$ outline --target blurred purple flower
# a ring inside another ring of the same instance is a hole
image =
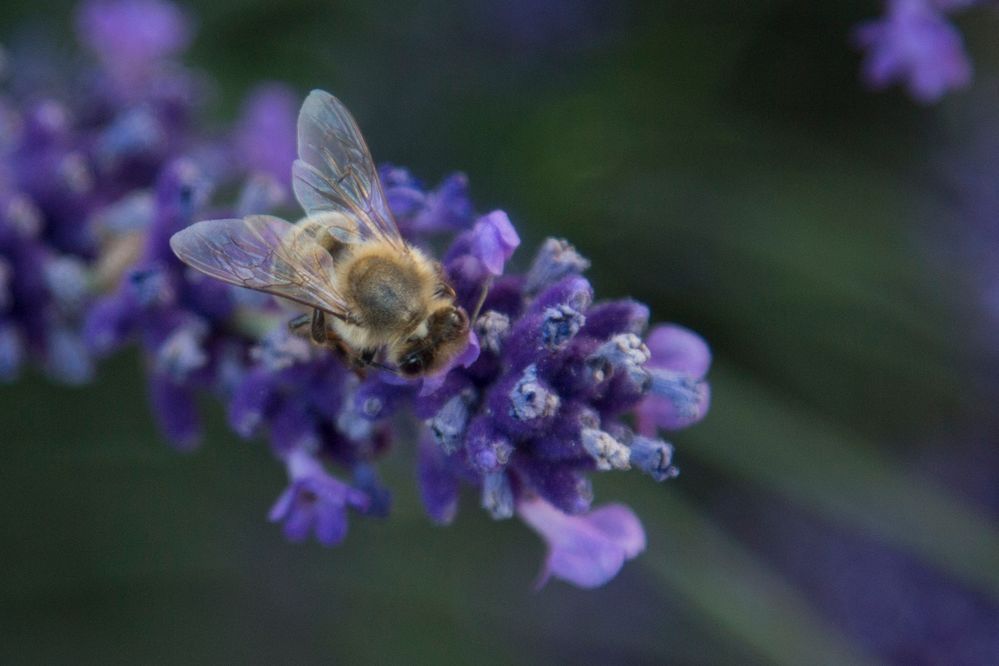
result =
[[[288,86],[276,83],[266,83],[256,87],[245,100],[241,116],[237,122],[234,139],[236,158],[247,171],[265,173],[290,191],[291,183],[291,166],[297,156],[297,134],[296,125],[298,109],[298,97]]]
[[[434,190],[425,192],[419,181],[406,169],[389,165],[383,165],[380,172],[387,200],[395,215],[401,231],[407,237],[423,234],[460,231],[471,226],[474,219],[474,211],[469,195],[468,177],[460,173],[451,174]]]
[[[724,505],[721,510],[741,518],[734,527],[744,539],[779,565],[781,573],[802,590],[830,621],[882,662],[892,664],[941,664],[971,666],[994,663],[999,652],[999,604],[928,566],[913,556],[875,539],[850,532],[780,502],[763,499],[748,501],[743,493],[733,505]]]
[[[367,508],[369,501],[366,495],[329,475],[318,461],[305,451],[298,448],[289,454],[286,460],[290,484],[271,508],[268,517],[271,522],[283,522],[284,534],[289,540],[297,542],[305,540],[311,531],[318,542],[326,546],[338,545],[345,538],[347,530],[347,511],[349,507],[362,510]]]
[[[138,74],[145,73],[141,69],[157,61],[174,55],[186,49],[192,37],[191,20],[176,4],[162,0],[88,0],[80,5],[77,14],[77,29],[81,42],[99,56],[108,68],[126,68]]]
[[[421,440],[418,461],[418,475],[421,498],[428,517],[435,523],[441,525],[451,524],[457,513],[458,503],[459,480],[448,468],[453,464],[434,441],[426,437]]]
[[[959,1],[937,2],[930,0],[889,0],[885,16],[880,19],[866,22],[856,28],[854,34],[855,43],[866,52],[862,73],[867,84],[878,90],[897,82],[906,85],[911,96],[919,102],[928,103],[937,101],[947,92],[965,87],[971,82],[972,69],[959,32],[944,16],[942,12],[962,8],[972,3]]]

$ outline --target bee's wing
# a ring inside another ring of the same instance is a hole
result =
[[[348,215],[341,213],[325,213],[303,218],[294,225],[299,233],[307,234],[318,243],[325,246],[330,241],[322,237],[327,234],[336,241],[346,244],[355,244],[364,242],[366,239],[361,233],[356,222]]]
[[[326,92],[313,90],[302,105],[298,120],[298,147],[299,159],[293,164],[293,185],[296,198],[309,216],[321,215],[327,213],[342,213],[355,220],[362,238],[386,241],[402,251],[406,247],[387,204],[378,173],[356,122],[340,101]]]
[[[174,234],[170,240],[171,247],[180,260],[205,274],[226,282],[287,298],[342,318],[348,314],[348,306],[333,282],[334,262],[329,252],[317,243],[314,236],[283,220],[265,215],[256,215],[240,219],[209,220],[196,223]]]

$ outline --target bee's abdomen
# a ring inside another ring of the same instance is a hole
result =
[[[348,282],[351,286],[352,295],[365,326],[385,330],[397,330],[400,326],[418,319],[418,310],[421,299],[421,285],[417,273],[404,263],[377,256],[366,256],[358,259],[351,268]]]

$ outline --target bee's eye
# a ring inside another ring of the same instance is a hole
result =
[[[399,367],[402,373],[406,375],[416,375],[422,372],[424,368],[424,364],[422,356],[418,353],[414,352],[403,357],[399,364]]]

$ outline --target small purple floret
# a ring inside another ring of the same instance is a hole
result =
[[[895,83],[904,84],[913,98],[922,103],[935,102],[948,92],[967,86],[971,81],[972,67],[964,48],[962,37],[955,27],[942,15],[941,9],[953,9],[957,4],[948,2],[942,7],[928,0],[890,0],[885,17],[859,25],[854,34],[856,44],[866,52],[862,74],[867,84],[874,88],[883,88]]]
[[[585,515],[571,516],[561,512],[546,502],[537,498],[522,500],[516,508],[522,520],[540,534],[547,544],[548,552],[545,562],[535,585],[540,588],[553,576],[584,588],[599,587],[615,577],[626,560],[634,558],[645,549],[646,541],[643,526],[630,508],[620,504],[605,505]]]
[[[312,533],[318,542],[325,546],[334,546],[343,541],[347,532],[347,509],[352,508],[362,511],[367,509],[369,501],[366,495],[329,475],[317,460],[303,450],[291,451],[286,462],[291,483],[271,508],[268,517],[271,522],[283,522],[285,535],[289,540],[297,542],[304,541]]]
[[[692,425],[702,419],[707,413],[710,403],[710,389],[704,377],[711,363],[711,354],[705,342],[698,335],[687,329],[676,325],[657,326],[648,337],[647,343],[651,356],[648,366],[650,378],[650,394],[637,409],[638,430],[645,435],[654,435],[657,428],[676,430]]]

